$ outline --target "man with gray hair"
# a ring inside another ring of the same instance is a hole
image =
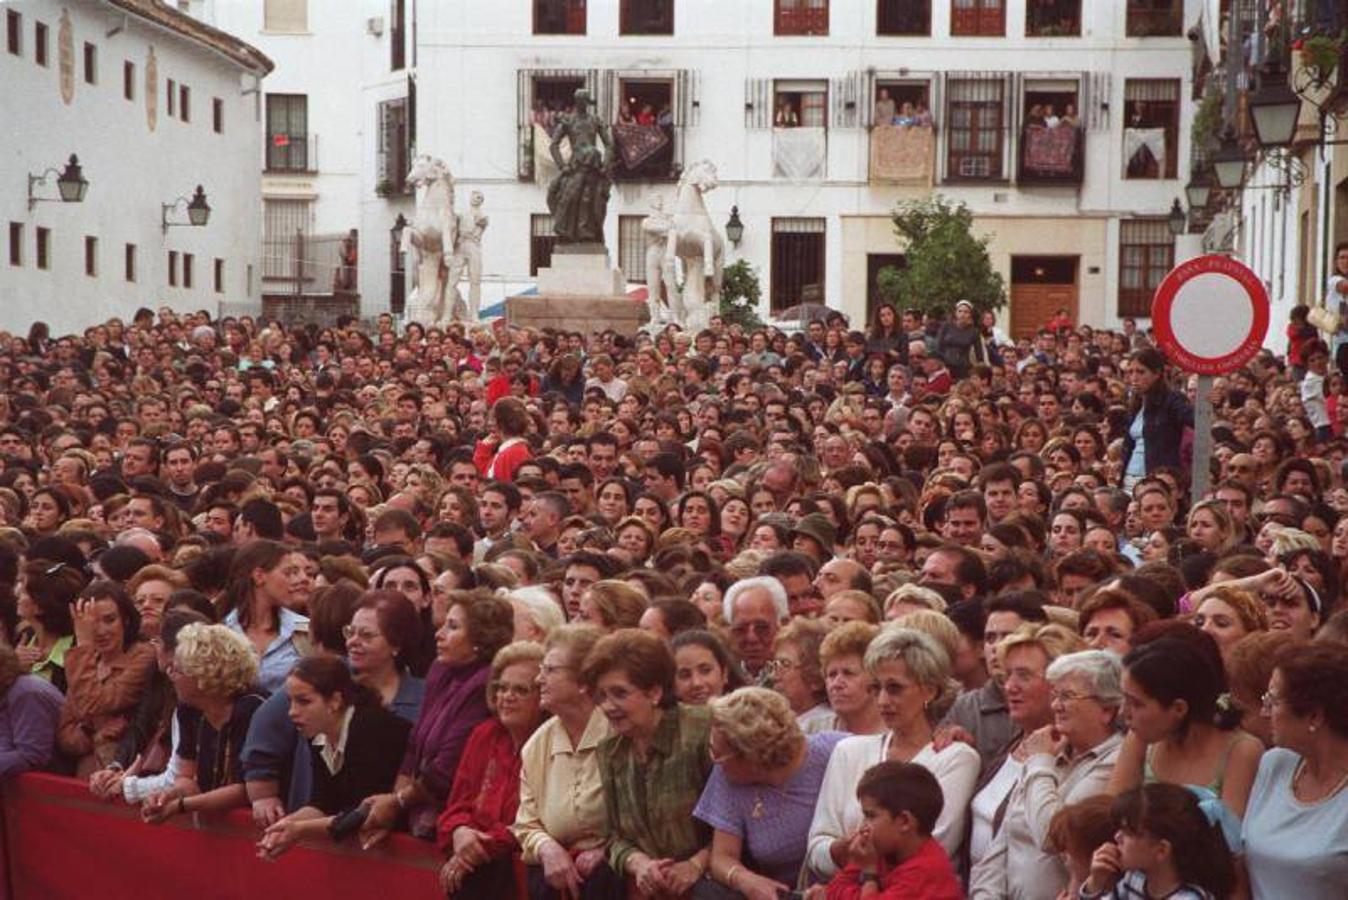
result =
[[[787,593],[779,580],[771,576],[759,576],[738,581],[726,590],[723,600],[723,615],[730,628],[733,648],[753,681],[764,685],[770,678],[769,663],[773,656],[775,639],[780,626],[789,618]]]

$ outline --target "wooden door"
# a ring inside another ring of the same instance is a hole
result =
[[[1065,307],[1075,323],[1078,315],[1078,287],[1074,284],[1013,284],[1011,290],[1011,339],[1031,337],[1050,320],[1058,309]]]

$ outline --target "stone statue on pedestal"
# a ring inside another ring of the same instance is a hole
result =
[[[457,241],[451,268],[450,282],[455,295],[454,310],[457,318],[463,302],[457,287],[459,282],[466,273],[469,293],[466,311],[466,320],[473,323],[478,322],[481,306],[482,252],[481,241],[489,222],[488,218],[482,211],[485,196],[479,191],[473,191],[470,197],[470,207],[468,211],[457,215],[456,231]]]
[[[413,260],[413,288],[407,300],[406,313],[408,319],[428,326],[440,323],[454,308],[446,309],[446,297],[450,287],[448,263],[454,252],[457,236],[457,217],[454,212],[454,192],[452,175],[442,160],[423,154],[415,159],[406,181],[418,190],[417,206],[413,219],[403,231],[403,250],[411,252]]]
[[[683,295],[678,306],[681,326],[694,334],[707,327],[714,312],[719,309],[722,290],[725,240],[709,215],[703,196],[718,187],[718,177],[715,165],[704,159],[688,165],[680,178],[667,242],[666,260],[671,269],[675,256],[681,261],[684,275]]]
[[[649,317],[649,330],[653,334],[659,330],[662,293],[666,294],[673,321],[683,328],[685,312],[675,269],[675,258],[668,253],[669,235],[674,223],[673,218],[664,211],[663,196],[656,194],[651,201],[652,213],[643,220],[642,229],[645,245],[645,268]]]
[[[548,205],[553,217],[553,229],[559,244],[604,244],[603,232],[611,186],[607,165],[613,153],[613,143],[607,125],[590,111],[592,100],[588,91],[581,89],[575,92],[573,112],[563,115],[553,135],[549,151],[560,172],[548,189]],[[569,160],[564,160],[560,151],[563,138],[569,140],[572,152]]]

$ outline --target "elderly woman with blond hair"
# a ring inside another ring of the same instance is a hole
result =
[[[854,787],[867,769],[883,761],[911,762],[927,768],[936,777],[945,799],[932,834],[952,858],[963,843],[967,810],[980,769],[979,753],[967,744],[955,742],[938,751],[933,744],[933,729],[952,705],[959,686],[951,677],[950,657],[935,639],[918,630],[889,627],[871,642],[865,653],[865,669],[878,687],[878,705],[886,730],[880,734],[852,736],[838,743],[825,774],[810,830],[807,864],[812,877],[827,880],[858,858],[863,817]]]
[[[251,719],[266,697],[253,687],[258,675],[258,659],[248,640],[229,626],[198,624],[188,625],[178,633],[171,677],[179,702],[201,713],[196,733],[185,732],[174,751],[180,762],[176,780],[170,789],[152,794],[141,806],[142,819],[155,825],[179,814],[226,810],[247,805],[248,799],[244,784],[241,755]]]
[[[510,603],[514,612],[514,639],[518,641],[525,640],[543,643],[554,629],[565,623],[564,613],[558,600],[548,589],[540,586],[530,586],[513,589],[505,593],[505,597]]]
[[[1054,900],[1069,882],[1069,875],[1050,838],[1051,824],[1058,811],[1105,791],[1123,739],[1118,727],[1122,701],[1122,663],[1116,654],[1103,650],[1086,650],[1058,656],[1047,666],[1046,681],[1049,686],[1051,721],[1028,735],[1017,746],[1025,758],[1022,771],[1003,808],[1002,822],[981,861],[973,868],[970,881],[970,898],[1022,898],[1026,900]]]
[[[781,694],[761,687],[745,687],[710,702],[712,720],[709,741],[714,767],[693,815],[714,829],[708,876],[718,884],[748,897],[769,896],[794,888],[807,851],[807,839],[816,801],[834,746],[846,736],[834,731],[805,736],[790,705]]]

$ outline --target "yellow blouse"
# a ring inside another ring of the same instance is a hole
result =
[[[555,840],[569,851],[575,852],[602,846],[607,829],[605,802],[597,755],[598,745],[611,734],[607,718],[595,708],[578,745],[574,747],[559,719],[553,717],[539,727],[522,748],[520,799],[516,820],[510,830],[522,848],[522,859],[527,864],[539,864],[538,851],[547,840]]]

